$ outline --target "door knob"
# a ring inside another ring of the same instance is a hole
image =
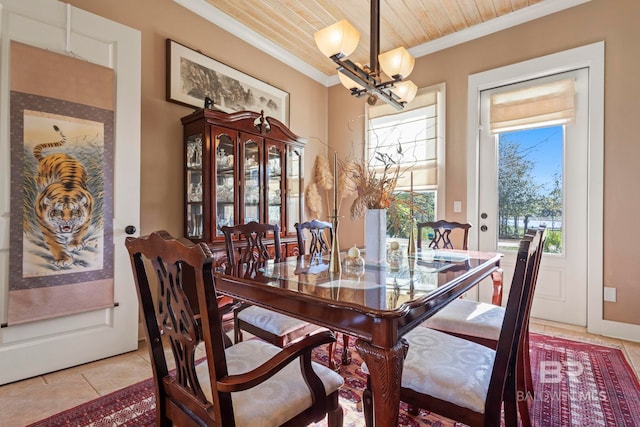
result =
[[[488,229],[489,228],[485,225],[482,225],[480,228],[482,232],[486,232]]]
[[[135,226],[131,225],[129,225],[125,227],[125,233],[129,235],[132,235],[137,231]]]

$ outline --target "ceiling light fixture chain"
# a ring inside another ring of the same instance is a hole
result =
[[[412,81],[402,79],[411,73],[415,60],[403,46],[379,55],[380,34],[379,30],[380,22],[379,0],[371,0],[371,17],[370,62],[369,66],[363,66],[345,58],[356,49],[359,41],[359,32],[346,20],[341,21],[315,33],[314,37],[318,48],[333,61],[338,65],[338,70],[341,83],[356,97],[362,97],[368,95],[368,104],[373,105],[378,98],[400,110],[414,98],[418,88]],[[391,80],[383,81],[381,77],[385,74],[390,76]]]

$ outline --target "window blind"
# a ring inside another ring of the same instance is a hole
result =
[[[575,84],[574,79],[566,79],[507,92],[498,93],[491,96],[490,101],[490,119],[491,133],[497,133],[545,126],[569,124],[575,122]]]
[[[438,183],[437,132],[438,123],[437,110],[437,91],[419,91],[415,99],[401,113],[386,104],[370,107],[368,111],[369,119],[367,149],[367,158],[371,167],[381,174],[384,167],[382,163],[375,161],[376,154],[382,153],[387,154],[395,160],[399,160],[401,164],[401,172],[395,190],[406,191],[410,190],[410,170],[414,174],[413,183],[415,191],[435,189]],[[398,155],[397,151],[399,144],[402,149],[402,156]]]

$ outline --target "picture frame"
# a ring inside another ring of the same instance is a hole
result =
[[[166,44],[167,77],[166,88],[166,95],[167,101],[190,107],[201,108],[205,107],[205,98],[209,97],[214,103],[207,107],[227,112],[248,110],[257,112],[264,111],[264,115],[275,118],[288,126],[289,116],[289,93],[216,60],[168,38]]]

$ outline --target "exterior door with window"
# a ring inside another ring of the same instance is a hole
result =
[[[505,254],[502,264],[505,271],[504,284],[510,284],[517,246],[526,228],[545,224],[548,230],[547,241],[539,275],[532,311],[534,317],[571,324],[585,326],[587,321],[588,175],[588,73],[587,68],[481,91],[480,97],[479,186],[478,208],[480,216],[477,220],[479,230],[478,243],[481,250],[498,251]]]
[[[102,308],[38,318],[35,312],[31,319],[22,323],[11,321],[8,308],[12,292],[8,272],[17,262],[8,255],[18,253],[7,237],[0,242],[0,352],[0,384],[7,383],[134,350],[138,343],[138,304],[128,255],[124,245],[125,230],[129,224],[139,229],[140,131],[140,55],[141,37],[138,31],[60,2],[45,0],[0,0],[2,16],[0,22],[0,124],[3,131],[0,140],[0,236],[10,236],[10,214],[23,209],[23,202],[9,197],[11,188],[10,170],[17,167],[9,162],[11,142],[18,139],[10,138],[8,129],[15,120],[10,118],[10,112],[9,73],[13,58],[9,54],[13,41],[61,58],[86,62],[104,69],[112,69],[115,76],[115,101],[110,111],[113,124],[112,139],[113,149],[108,152],[105,143],[100,168],[114,185],[104,184],[104,193],[112,193],[112,209],[103,208],[109,202],[107,196],[93,200],[104,200],[102,212],[103,230],[96,234],[104,237],[102,246],[83,246],[79,253],[84,254],[96,247],[112,254],[102,269],[113,284],[111,302]],[[99,133],[74,133],[65,128],[68,144],[77,144],[76,155],[91,147],[99,146]],[[57,265],[63,273],[46,276],[56,278],[56,288],[69,288],[70,276],[79,273],[64,274],[65,263],[40,263],[51,270]],[[76,109],[64,115],[75,119],[78,127],[88,121],[80,116],[97,108],[64,101]],[[47,120],[59,113],[46,111],[49,105],[44,103],[38,120]],[[56,136],[51,126],[47,126],[48,133],[42,138],[51,142]],[[53,302],[43,298],[40,307],[51,307]],[[53,106],[62,106],[62,100],[55,98]],[[84,163],[87,170],[99,163]],[[79,291],[92,298],[91,293],[84,288]],[[25,212],[25,218],[30,218],[33,212]],[[49,255],[44,246],[40,252]],[[25,230],[18,228],[18,236]],[[48,153],[60,148],[48,149]],[[49,285],[38,288],[50,289]]]

